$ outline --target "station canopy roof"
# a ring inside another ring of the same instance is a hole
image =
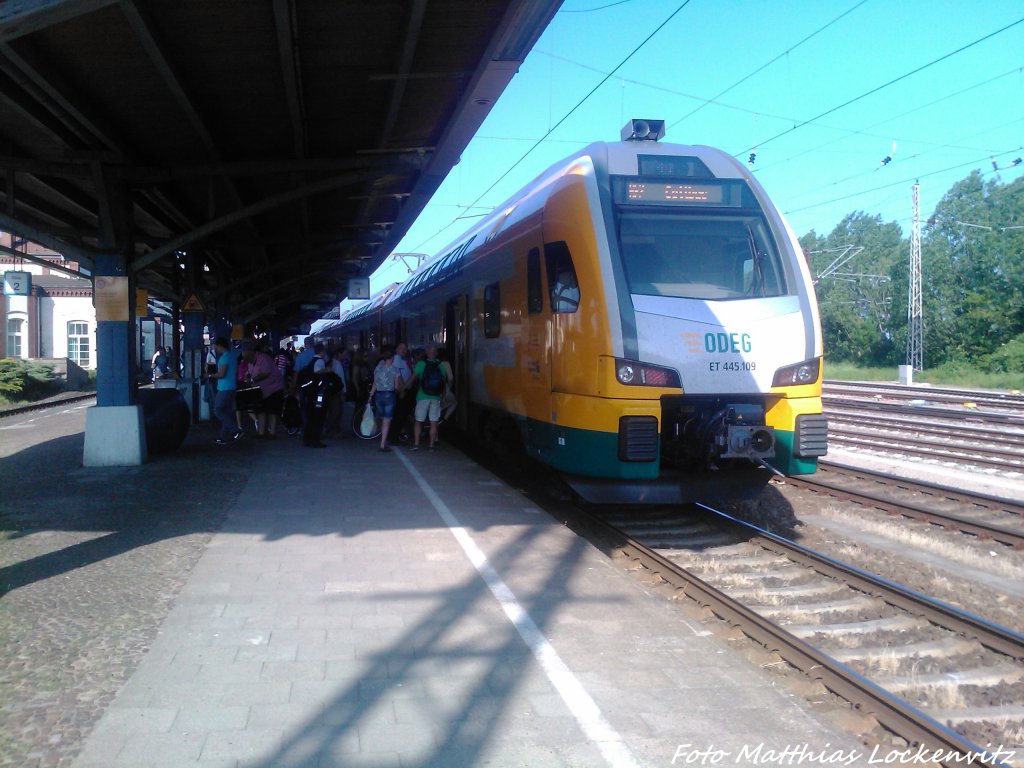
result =
[[[182,300],[192,293],[236,322],[267,321],[288,334],[324,314],[344,296],[348,277],[367,277],[391,252],[451,168],[559,6],[561,0],[16,0],[0,4],[0,228],[47,246],[90,269],[98,252],[126,251],[139,284],[158,298]],[[197,282],[188,284],[183,266],[192,261]]]

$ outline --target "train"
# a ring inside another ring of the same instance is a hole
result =
[[[369,351],[403,340],[413,347],[435,342],[453,368],[457,426],[488,443],[516,442],[528,456],[555,472],[584,500],[596,503],[670,503],[758,490],[774,475],[811,474],[827,450],[827,421],[821,410],[822,338],[816,299],[806,259],[792,230],[749,170],[728,153],[709,146],[664,143],[664,120],[629,120],[618,142],[594,142],[547,169],[410,276],[341,318],[329,332],[339,343]]]

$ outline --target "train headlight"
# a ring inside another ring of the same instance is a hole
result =
[[[773,386],[783,386],[812,384],[818,380],[820,369],[820,358],[815,358],[798,364],[778,369],[773,380]]]
[[[649,386],[671,388],[681,388],[680,378],[677,372],[671,369],[621,359],[616,361],[616,377],[620,384],[635,386]]]
[[[639,369],[627,363],[618,364],[616,373],[618,381],[623,384],[631,385],[638,382]]]

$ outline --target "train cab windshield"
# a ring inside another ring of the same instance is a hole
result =
[[[619,219],[620,248],[631,294],[712,300],[724,300],[781,296],[787,292],[778,253],[761,217],[754,215],[712,215],[702,212],[692,213],[678,208],[666,211],[621,211]]]
[[[627,177],[613,177],[619,243],[631,294],[714,300],[729,300],[787,295],[785,273],[776,244],[751,189],[742,180],[697,178],[678,179]]]

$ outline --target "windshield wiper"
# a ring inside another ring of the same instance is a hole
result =
[[[750,225],[747,224],[748,244],[752,258],[752,262],[753,272],[751,285],[747,292],[748,297],[758,295],[763,297],[766,294],[763,267],[764,254],[758,250],[754,233]],[[758,288],[760,293],[755,293]]]

